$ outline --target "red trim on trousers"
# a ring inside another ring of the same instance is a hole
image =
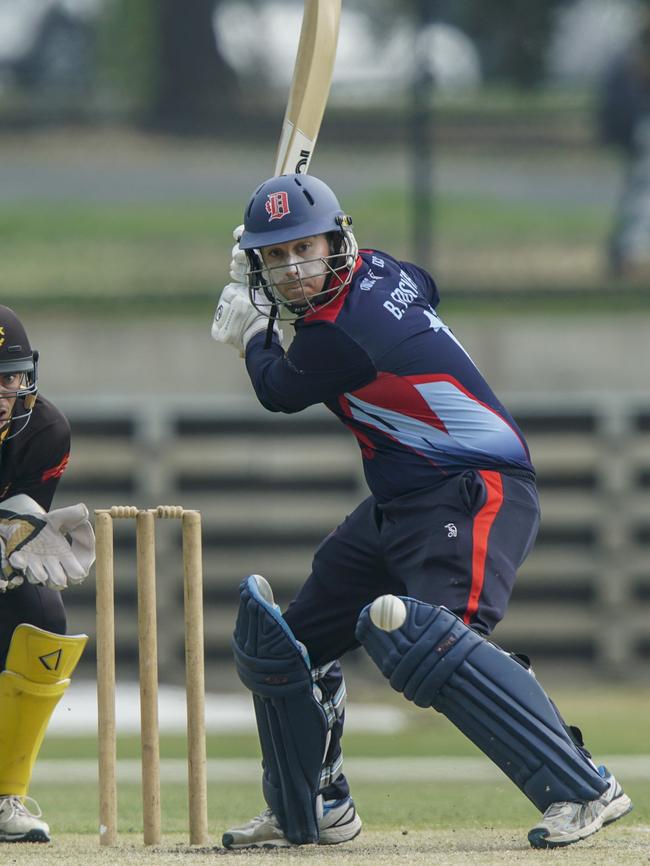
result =
[[[503,502],[503,485],[500,472],[484,470],[479,473],[486,487],[487,496],[484,504],[475,516],[473,524],[472,570],[471,588],[468,601],[463,620],[466,625],[470,624],[473,617],[477,611],[484,582],[489,536],[493,524]]]

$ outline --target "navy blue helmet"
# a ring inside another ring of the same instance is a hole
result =
[[[252,195],[244,213],[244,229],[239,242],[240,249],[245,250],[249,263],[249,284],[252,302],[261,312],[274,318],[298,318],[335,299],[351,280],[358,249],[352,230],[352,220],[342,209],[335,194],[324,182],[310,175],[290,174],[271,178],[260,185]],[[328,254],[305,260],[297,265],[295,281],[301,285],[306,271],[313,280],[315,264],[322,268],[316,275],[323,278],[323,287],[318,293],[292,292],[290,298],[283,296],[282,287],[287,282],[284,267],[272,266],[265,262],[261,250],[267,247],[325,234],[328,241]],[[281,311],[287,311],[289,315],[284,317]]]

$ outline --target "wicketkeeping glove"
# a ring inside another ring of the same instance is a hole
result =
[[[95,558],[95,539],[86,506],[82,503],[57,509],[45,514],[39,507],[39,513],[17,513],[6,508],[9,500],[0,505],[0,546],[2,550],[2,573],[7,589],[21,584],[23,574],[31,583],[44,585],[52,589],[61,590],[70,585],[80,583],[87,576]]]

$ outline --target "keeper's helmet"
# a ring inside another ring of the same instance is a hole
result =
[[[312,176],[303,174],[289,174],[271,178],[260,185],[252,195],[244,213],[244,229],[238,246],[246,252],[249,265],[248,277],[251,301],[259,311],[273,319],[293,319],[300,318],[334,300],[351,281],[358,248],[352,229],[352,220],[342,209],[333,191],[322,181]],[[304,294],[302,298],[287,300],[276,287],[274,275],[275,268],[265,265],[260,250],[265,247],[323,234],[327,236],[330,254],[306,261],[306,265],[322,263],[322,271],[317,275],[325,277],[322,290],[308,297]]]
[[[0,305],[0,386],[5,376],[14,373],[21,375],[15,388],[0,387],[0,396],[16,399],[10,421],[5,426],[4,431],[0,431],[0,442],[17,436],[28,424],[36,399],[38,383],[38,352],[32,349],[24,327],[15,312],[7,306]]]

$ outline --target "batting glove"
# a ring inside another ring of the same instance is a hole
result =
[[[233,346],[244,356],[248,344],[252,337],[268,328],[269,319],[258,311],[251,302],[247,288],[239,283],[230,283],[223,290],[215,314],[212,326],[211,335],[215,341]],[[282,334],[276,321],[272,328],[282,344]]]
[[[239,242],[245,226],[241,225],[233,230],[233,237],[236,242],[232,249],[230,268],[230,276],[233,281],[248,286],[248,278],[249,266],[247,257],[245,251],[241,250],[239,246]]]
[[[3,543],[3,576],[7,583],[6,589],[22,583],[21,575],[25,576],[31,583],[43,585],[56,590],[63,590],[69,585],[78,584],[87,576],[95,558],[95,539],[86,506],[82,503],[54,510],[46,514],[34,501],[37,513],[18,513],[7,509],[8,499],[0,510],[0,537]]]

